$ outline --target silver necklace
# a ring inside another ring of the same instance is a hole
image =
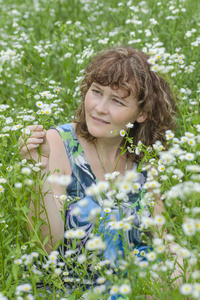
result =
[[[96,143],[94,142],[95,149],[100,163],[105,174],[107,173],[105,169],[102,161],[96,146]],[[125,172],[127,169],[127,157],[126,155],[126,159]]]

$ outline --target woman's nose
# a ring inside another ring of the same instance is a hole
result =
[[[107,114],[108,112],[108,102],[106,98],[102,98],[97,104],[95,107],[95,108],[98,113]]]

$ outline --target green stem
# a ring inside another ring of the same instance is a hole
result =
[[[125,147],[126,149],[127,139],[127,138],[125,138],[125,142],[123,148],[122,148],[118,159],[116,165],[114,169],[114,171],[116,171],[119,161],[122,155],[126,152]],[[127,137],[128,137],[128,136],[130,129],[129,129],[127,133],[126,132]]]
[[[5,277],[4,262],[4,247],[3,242],[4,240],[2,236],[2,229],[1,227],[0,233],[1,249],[1,257],[2,273],[2,290],[4,290],[5,286]]]
[[[12,187],[10,183],[8,181],[5,183],[7,183],[10,189],[14,195],[16,198],[17,196]],[[0,170],[0,174],[5,178],[5,177],[4,173]]]
[[[31,227],[31,228],[34,233],[34,237],[35,237],[37,242],[39,243],[41,247],[44,251],[44,253],[45,251],[47,256],[48,255],[45,249],[43,246],[43,245],[36,231],[33,226],[24,210],[22,208],[23,214],[24,212],[25,218],[26,218],[28,222]]]

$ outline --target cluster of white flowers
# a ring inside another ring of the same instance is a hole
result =
[[[62,186],[68,186],[71,182],[72,179],[70,175],[64,175],[58,176],[60,175],[55,175],[51,174],[53,175],[48,176],[47,180],[51,183],[56,183]]]
[[[7,225],[5,220],[1,220],[0,223],[1,229],[3,233],[8,227],[8,223]]]
[[[184,232],[187,236],[191,236],[194,235],[200,231],[200,219],[194,219],[188,218],[183,222],[182,227],[182,228]]]
[[[54,118],[58,118],[58,116],[63,110],[62,108],[58,107],[58,103],[62,100],[58,99],[57,100],[58,94],[61,90],[60,86],[55,86],[56,82],[52,80],[52,81],[48,82],[52,85],[49,85],[49,87],[52,91],[49,90],[41,92],[40,93],[35,95],[34,98],[39,101],[36,101],[36,105],[39,109],[37,112],[38,115],[51,115],[53,112]],[[47,100],[49,102],[50,99],[52,101],[49,103],[45,102],[43,99]],[[39,99],[43,98],[42,99],[42,100]]]
[[[101,194],[107,191],[110,186],[108,181],[101,181],[97,182],[97,184],[92,184],[88,189],[87,187],[86,194],[90,196],[93,195],[93,196]]]
[[[113,295],[117,295],[115,294],[119,293],[123,295],[126,295],[131,293],[131,285],[126,283],[125,283],[121,285],[113,285],[110,290],[110,294]]]
[[[42,40],[40,41],[38,46],[35,45],[33,48],[36,50],[40,57],[47,57],[45,56],[49,55],[49,53],[47,49],[50,49],[50,51],[53,47],[53,43],[52,45],[50,41],[43,42],[45,41]]]
[[[197,192],[198,194],[200,191],[200,183],[191,181],[185,181],[187,182],[180,183],[176,185],[172,186],[172,187],[166,194],[168,200],[171,199],[175,199],[177,198],[184,199],[193,193]]]
[[[5,68],[8,72],[8,64],[9,66],[10,64],[11,68],[16,67],[14,66],[21,64],[21,61],[24,54],[24,51],[19,51],[21,52],[17,53],[17,50],[13,49],[9,49],[5,51],[3,50],[0,51],[0,74],[4,71],[3,67],[5,64],[6,68]],[[8,73],[7,72],[7,77],[10,77]]]
[[[177,50],[177,52],[173,54],[167,53],[161,42],[155,42],[157,43],[153,44],[146,43],[146,47],[143,48],[143,51],[149,54],[150,54],[150,59],[149,57],[148,61],[151,66],[151,70],[155,72],[167,73],[175,69],[177,73],[180,73],[184,71],[187,73],[190,73],[194,71],[194,69],[195,61],[194,63],[190,65],[186,65],[185,60],[184,62],[185,55],[183,54],[179,54]],[[149,30],[146,30],[146,35],[150,37],[151,34]],[[175,76],[177,74],[172,72],[171,76]]]
[[[91,251],[94,250],[104,250],[106,248],[106,244],[102,239],[100,236],[96,236],[92,238],[91,238],[86,242],[86,246],[85,246],[87,250]]]
[[[99,202],[99,203],[103,204],[102,200],[100,196],[102,193],[106,193],[106,195],[110,201],[106,202],[104,200],[104,207],[106,207],[106,203],[108,207],[112,206],[114,201],[118,200],[124,202],[128,201],[127,195],[129,192],[136,193],[141,189],[141,185],[137,182],[139,175],[137,171],[133,170],[129,170],[125,172],[125,176],[120,176],[120,173],[118,172],[109,173],[105,174],[105,177],[106,181],[100,181],[95,184],[92,184],[88,189],[87,187],[86,194],[89,196],[94,196],[98,198]],[[111,192],[108,191],[110,188],[112,184],[112,194],[111,196]]]
[[[108,224],[106,225],[112,229],[120,230],[122,229],[126,231],[127,230],[131,230],[132,226],[132,222],[134,218],[134,216],[130,215],[132,216],[130,216],[119,221],[113,221],[106,223]]]
[[[181,285],[180,289],[180,293],[183,295],[188,296],[190,295],[191,296],[195,299],[199,299],[200,295],[200,284],[198,283],[190,284],[192,283],[186,283],[182,285]]]
[[[56,264],[58,258],[59,252],[57,251],[53,251],[49,254],[48,258],[48,262],[54,264]]]
[[[24,283],[26,284],[19,285],[17,286],[16,291],[16,295],[19,295],[23,292],[30,292],[32,290],[32,286],[28,283]]]
[[[86,235],[86,231],[80,228],[72,230],[67,230],[64,235],[66,237],[64,238],[71,239],[81,239],[85,237]]]
[[[20,257],[22,258],[18,258],[14,260],[14,263],[17,265],[23,265],[27,266],[31,264],[32,265],[34,260],[38,258],[39,256],[38,252],[32,252],[32,253],[28,255],[29,254],[24,254]]]
[[[0,292],[0,300],[7,300],[9,299]]]
[[[154,218],[150,217],[144,216],[141,217],[141,227],[142,229],[146,229],[150,227],[151,226],[156,226],[161,225],[162,227],[165,223],[165,217],[163,215],[157,214],[156,214]]]

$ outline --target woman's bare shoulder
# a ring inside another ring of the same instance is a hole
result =
[[[53,152],[54,148],[56,148],[54,149],[60,148],[61,145],[63,145],[63,142],[61,137],[59,133],[56,129],[52,128],[47,131],[46,136],[48,140],[50,147]]]
[[[71,175],[71,168],[70,164],[66,151],[63,141],[59,133],[56,129],[50,129],[49,131],[48,129],[46,136],[48,140],[50,148],[50,152],[49,165],[50,170],[53,171],[56,169],[59,169],[60,171],[60,175],[67,175],[65,174]]]
[[[74,122],[73,122],[71,123],[70,123],[74,130],[76,130],[76,125],[78,125]]]

